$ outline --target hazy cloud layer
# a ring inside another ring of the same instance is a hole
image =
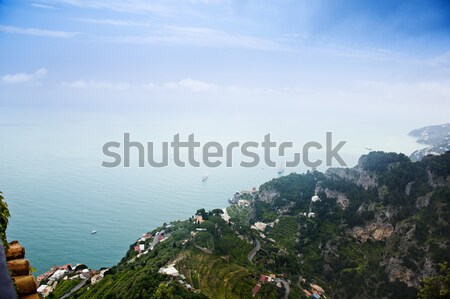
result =
[[[0,25],[0,31],[13,34],[19,34],[37,36],[44,37],[57,38],[61,38],[65,39],[72,38],[80,34],[79,32],[69,32],[65,31],[51,30],[36,28],[26,28],[18,27],[14,26]]]
[[[1,77],[1,81],[4,83],[9,84],[32,83],[38,83],[40,79],[46,76],[48,72],[46,69],[42,68],[33,73],[23,73],[7,74]]]

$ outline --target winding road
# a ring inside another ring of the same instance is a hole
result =
[[[256,243],[255,247],[249,252],[248,257],[249,262],[252,263],[252,261],[255,255],[261,248],[261,247],[260,243],[258,239],[255,239],[255,243]]]
[[[290,286],[289,285],[284,279],[276,278],[275,281],[276,283],[281,282],[283,285],[286,291],[284,297],[284,299],[288,299],[290,290]]]
[[[62,296],[61,295],[60,299],[64,299],[69,297],[72,293],[74,293],[83,287],[90,279],[85,279],[69,291]]]

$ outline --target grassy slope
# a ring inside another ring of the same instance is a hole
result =
[[[279,223],[275,224],[274,226],[267,235],[269,238],[273,238],[276,242],[276,246],[282,247],[288,250],[294,249],[298,225],[297,217],[293,216],[287,216],[279,219]]]
[[[211,298],[251,298],[251,290],[256,282],[255,276],[245,267],[214,254],[206,254],[197,249],[186,252],[188,257],[179,263],[179,267],[181,271],[186,277],[190,284],[199,286],[202,291]]]
[[[132,262],[135,255],[131,249],[120,264],[112,269],[112,274],[106,275],[102,281],[87,289],[81,290],[73,296],[81,299],[103,298],[177,298],[185,291],[178,285],[177,280],[157,273],[160,267],[176,259],[176,268],[187,277],[185,281],[211,298],[251,298],[251,291],[258,280],[259,275],[253,265],[248,262],[247,255],[254,245],[242,240],[233,228],[227,225],[220,217],[210,216],[208,220],[199,226],[208,230],[204,232],[197,232],[195,237],[191,239],[191,232],[195,232],[196,225],[186,222],[179,222],[174,228],[171,237],[166,241],[157,245],[154,251]],[[211,254],[205,253],[193,245],[201,245],[213,250]],[[187,293],[179,298],[190,298],[199,294]],[[180,245],[184,240],[189,240],[184,245]],[[267,289],[269,293],[273,293],[273,289]]]
[[[59,298],[69,291],[81,282],[81,280],[77,279],[75,280],[63,280],[59,282],[54,292],[52,292],[48,298]]]

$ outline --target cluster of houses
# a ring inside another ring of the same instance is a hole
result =
[[[147,233],[143,234],[141,238],[140,238],[136,241],[136,245],[134,247],[135,252],[139,253],[144,251],[145,249],[145,244],[146,240],[151,239],[153,237],[150,233]]]
[[[283,287],[280,281],[277,282],[276,281],[276,275],[274,274],[265,275],[261,274],[259,279],[257,283],[253,288],[252,291],[252,296],[254,297],[257,295],[261,288],[263,283],[272,283],[276,282],[276,283],[277,285],[277,287]]]
[[[165,241],[170,235],[170,233],[166,233],[165,229],[160,231],[158,232],[153,236],[152,234],[148,233],[143,234],[136,242],[135,247],[134,245],[134,250],[137,254],[137,258],[142,257],[140,256],[145,255],[150,251],[154,249],[154,247],[157,243]],[[152,242],[148,244],[147,240],[151,239],[153,238]],[[167,224],[166,228],[170,228],[172,226]]]
[[[310,284],[310,289],[308,290],[305,289],[303,290],[306,296],[312,298],[318,299],[322,297],[325,298],[324,292],[323,288],[319,286],[316,284]]]
[[[299,214],[308,218],[313,218],[317,215],[313,212],[311,212],[312,208],[312,205],[317,202],[320,202],[321,200],[318,195],[314,195],[313,197],[312,195],[309,211],[308,213],[304,212]]]
[[[58,284],[62,280],[75,280],[90,281],[91,284],[94,284],[98,282],[104,277],[105,273],[108,269],[103,269],[99,271],[89,269],[83,265],[79,264],[72,268],[71,264],[60,266],[54,266],[48,271],[38,276],[37,279],[38,285],[40,284],[36,292],[42,296],[42,297],[46,297],[52,293]]]
[[[314,212],[310,212],[308,213],[304,212],[304,213],[299,214],[308,218],[315,218],[316,214]]]

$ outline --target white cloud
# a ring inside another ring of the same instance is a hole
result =
[[[101,0],[46,0],[50,3],[68,5],[83,8],[109,10],[117,12],[122,12],[138,14],[144,14],[148,13],[166,16],[171,14],[175,11],[183,11],[183,4],[190,4],[197,5],[201,4],[206,5],[216,5],[230,2],[227,0],[184,0],[186,1],[176,0],[149,1],[143,0],[129,0],[125,1],[121,0],[107,0],[109,1]],[[185,9],[183,13],[186,13]]]
[[[92,24],[104,25],[121,26],[148,26],[151,24],[146,23],[142,23],[125,20],[113,19],[95,19],[83,18],[79,18],[75,20],[82,22]]]
[[[4,75],[0,80],[4,83],[10,84],[29,83],[39,83],[39,80],[45,76],[48,72],[46,69],[42,68],[33,73],[22,73],[10,74]]]
[[[163,26],[154,30],[155,34],[142,36],[137,35],[127,36],[121,36],[103,39],[114,42],[136,44],[168,44],[206,47],[227,48],[233,48],[248,49],[270,51],[289,51],[289,48],[270,40],[265,39],[252,36],[230,33],[223,31],[202,27]]]
[[[59,38],[65,38],[63,39],[71,38],[75,37],[75,36],[80,34],[79,32],[75,32],[59,31],[42,29],[34,28],[24,28],[12,26],[2,25],[0,25],[0,31],[6,32],[7,33],[20,34],[38,36],[46,37]]]
[[[156,3],[152,1],[134,0],[123,1],[121,0],[110,0],[106,1],[98,0],[54,0],[50,2],[57,4],[62,4],[69,5],[82,8],[99,9],[104,9],[119,12],[133,13],[137,14],[154,13],[163,13],[167,11],[166,5]]]
[[[89,80],[87,81],[83,79],[73,81],[69,82],[62,82],[62,86],[70,88],[79,89],[98,89],[121,90],[127,90],[131,88],[132,86],[131,84],[122,82],[98,81],[94,80]]]
[[[163,85],[164,88],[169,89],[187,89],[196,92],[206,92],[215,91],[219,88],[214,84],[202,81],[190,79],[184,79],[177,82],[168,82]]]
[[[40,3],[32,3],[31,6],[39,8],[48,9],[56,9],[56,7]]]

